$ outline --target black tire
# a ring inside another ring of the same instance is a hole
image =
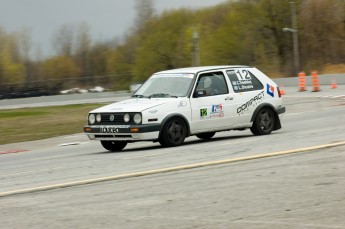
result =
[[[187,134],[187,130],[185,122],[180,118],[173,118],[169,120],[168,120],[166,124],[164,126],[161,133],[159,141],[162,146],[165,147],[172,147],[182,145],[184,141]]]
[[[127,142],[123,141],[101,141],[102,146],[107,150],[115,152],[120,151],[127,145]]]
[[[206,132],[208,133],[204,133],[196,134],[197,137],[201,139],[207,140],[212,138],[215,134],[215,132]]]
[[[255,118],[253,125],[250,129],[253,134],[256,135],[265,135],[269,134],[273,131],[275,124],[275,115],[271,108],[265,107],[258,112]]]

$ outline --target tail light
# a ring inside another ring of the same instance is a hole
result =
[[[279,99],[281,96],[282,95],[280,90],[278,86],[277,88]]]

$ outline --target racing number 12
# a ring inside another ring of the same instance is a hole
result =
[[[243,69],[241,72],[240,70],[236,71],[236,73],[240,78],[242,80],[250,80],[251,78],[248,71]],[[242,72],[242,75],[241,73]]]

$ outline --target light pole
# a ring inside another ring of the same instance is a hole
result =
[[[294,2],[290,2],[291,7],[292,21],[292,28],[283,28],[282,30],[285,32],[291,32],[293,36],[293,45],[294,57],[294,61],[295,75],[297,75],[300,70],[299,52],[298,35],[297,24],[297,20],[295,4]]]
[[[193,39],[192,56],[192,66],[200,66],[200,61],[199,44],[199,33],[195,31],[193,33]]]

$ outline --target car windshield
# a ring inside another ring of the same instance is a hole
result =
[[[134,93],[133,97],[142,98],[150,98],[157,97],[155,98],[178,97],[186,97],[192,81],[194,74],[156,74],[151,77]]]

